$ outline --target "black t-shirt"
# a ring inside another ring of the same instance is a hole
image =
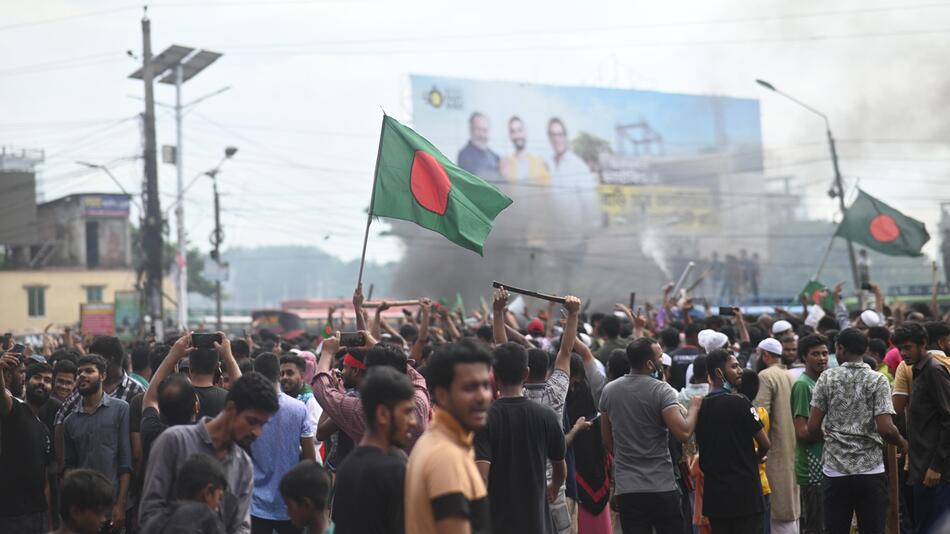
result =
[[[375,447],[360,446],[353,449],[337,470],[332,516],[337,534],[398,534],[404,532],[404,490],[406,467],[405,455],[387,454]]]
[[[51,440],[46,425],[37,417],[26,403],[14,398],[10,413],[5,417],[0,418],[0,485],[0,517],[9,517],[45,511],[47,507],[44,492],[46,479],[45,469],[52,459],[52,451]]]
[[[151,446],[157,438],[169,426],[161,420],[158,410],[153,407],[144,408],[141,418],[140,429],[140,433],[143,451],[143,458],[147,461]]]
[[[198,415],[198,419],[206,416],[214,418],[222,411],[226,402],[228,391],[222,388],[215,386],[210,386],[206,387],[193,387],[200,401],[200,405]]]
[[[704,474],[705,480],[702,514],[709,517],[731,518],[757,514],[763,511],[762,491],[753,437],[763,426],[750,402],[744,396],[720,391],[706,396],[702,403],[695,432],[699,454],[700,466]]]
[[[555,532],[546,496],[546,460],[559,461],[565,459],[565,440],[560,422],[552,409],[534,402],[524,397],[497,399],[490,408],[488,426],[476,433],[475,442],[476,459],[491,461],[488,484],[489,506],[491,512],[492,530],[495,534],[527,532],[545,534]]]
[[[38,411],[37,416],[44,424],[47,428],[50,436],[53,436],[55,416],[62,404],[60,401],[54,398],[50,397]]]
[[[672,361],[669,376],[669,383],[678,391],[683,389],[686,384],[686,373],[690,364],[692,364],[699,352],[699,348],[692,346],[684,345],[672,352],[670,355]]]
[[[141,424],[143,400],[144,400],[144,393],[140,393],[132,398],[129,402],[129,424],[131,433],[139,433]]]

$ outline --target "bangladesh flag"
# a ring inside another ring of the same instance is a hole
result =
[[[921,256],[921,248],[930,238],[925,226],[922,222],[909,217],[859,189],[858,196],[846,213],[836,232],[836,236],[844,237],[882,253],[895,256]]]
[[[384,116],[371,209],[371,214],[410,221],[440,234],[460,246],[482,254],[484,242],[491,230],[495,217],[513,202],[494,186],[455,165],[427,140],[389,116]]]
[[[799,295],[799,298],[804,295],[810,305],[815,304],[827,309],[834,309],[834,299],[830,291],[825,285],[818,281],[814,280],[809,280]]]

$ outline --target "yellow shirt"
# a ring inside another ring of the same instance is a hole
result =
[[[408,459],[405,483],[405,529],[406,533],[436,534],[436,522],[447,517],[460,516],[469,518],[472,534],[487,532],[491,529],[486,486],[475,464],[472,433],[467,431],[446,411],[435,407],[433,420],[426,432],[417,441]]]
[[[766,462],[759,463],[759,470],[761,485],[762,485],[763,495],[769,495],[771,491],[766,472]],[[764,432],[768,435],[770,428],[770,422],[768,412],[764,407],[757,407],[756,409],[763,427]],[[758,445],[757,441],[753,440],[757,447]]]

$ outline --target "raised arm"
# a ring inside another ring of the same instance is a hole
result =
[[[508,341],[505,325],[505,316],[507,311],[508,295],[507,289],[499,288],[494,292],[493,301],[493,314],[492,318],[493,326],[493,337],[496,345],[500,345]]]
[[[224,372],[227,373],[230,383],[231,384],[235,383],[242,375],[242,374],[231,349],[231,343],[226,333],[220,331],[216,333],[219,334],[222,340],[221,343],[214,342],[214,349],[218,352],[220,360],[224,366]]]
[[[179,338],[153,374],[149,382],[149,386],[146,390],[142,400],[142,407],[143,413],[146,408],[151,407],[158,410],[158,393],[159,385],[165,378],[173,373],[176,365],[180,360],[195,350],[194,347],[190,347],[190,334],[186,334]]]
[[[555,369],[562,369],[566,374],[570,375],[570,361],[577,334],[578,318],[581,302],[577,297],[571,296],[567,296],[565,300],[564,306],[568,313],[567,321],[565,325],[559,350],[554,365]]]
[[[448,334],[453,342],[461,339],[461,333],[452,316],[445,308],[439,308],[440,321],[444,329]]]
[[[410,357],[417,362],[421,360],[423,348],[428,340],[429,332],[429,326],[431,318],[431,309],[432,303],[429,298],[421,298],[419,302],[421,313],[421,321],[419,327],[419,332],[416,340],[410,350]]]
[[[364,297],[362,289],[362,283],[360,282],[354,291],[352,301],[356,318],[357,330],[365,330],[367,329],[362,307],[364,301]]]
[[[745,343],[750,343],[750,338],[747,326],[745,322],[745,319],[740,308],[734,306],[733,310],[735,314],[735,319],[740,342]]]

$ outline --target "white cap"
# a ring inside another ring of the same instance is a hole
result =
[[[707,354],[717,349],[723,348],[728,342],[728,337],[724,334],[710,329],[706,329],[699,332],[698,338],[699,345],[704,348]]]
[[[782,345],[777,339],[773,338],[767,338],[758,343],[758,348],[775,355],[782,355],[783,351]]]
[[[771,330],[772,334],[779,334],[787,331],[793,328],[790,322],[784,320],[780,320],[773,323]]]
[[[591,343],[591,339],[590,336],[584,333],[579,333],[578,336],[579,338],[585,346],[590,347]]]
[[[666,353],[663,353],[661,357],[661,362],[663,366],[670,367],[672,364],[672,360],[670,356]]]
[[[860,314],[860,320],[868,327],[874,327],[881,326],[881,319],[879,315],[876,311],[872,310],[866,310]]]

